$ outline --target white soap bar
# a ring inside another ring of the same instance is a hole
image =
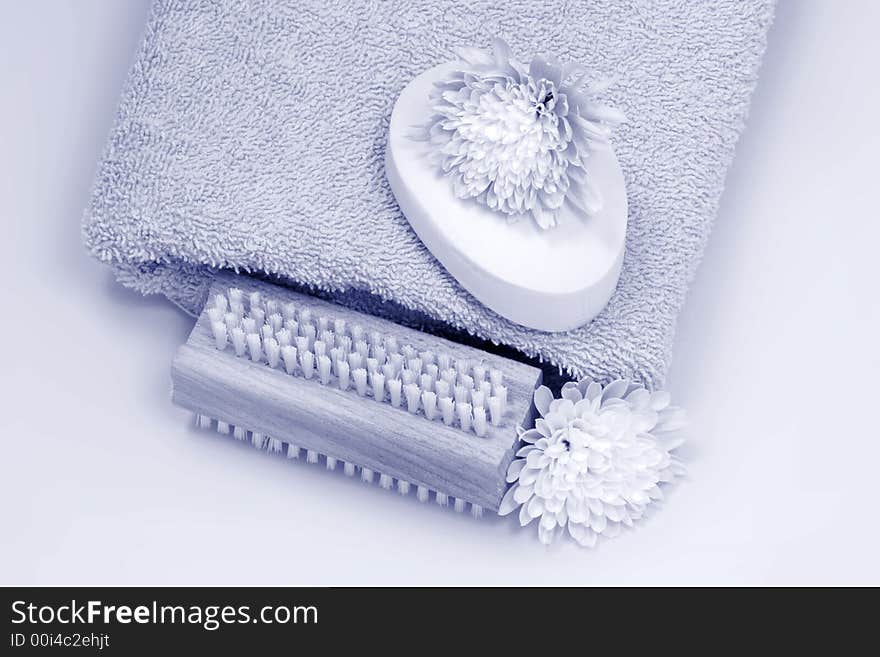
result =
[[[528,219],[509,223],[505,216],[471,200],[460,200],[454,195],[451,181],[428,161],[429,143],[412,138],[413,127],[425,124],[430,114],[428,99],[433,84],[447,75],[457,65],[450,63],[430,69],[413,80],[402,92],[393,109],[386,152],[386,172],[392,190],[405,216],[424,244],[462,286],[487,307],[517,324],[545,331],[566,331],[583,325],[596,316],[610,299],[619,277],[624,252],[627,217],[627,203],[623,176],[613,151],[591,153],[589,168],[603,197],[603,207],[595,216],[583,218],[565,216],[558,226],[544,230]]]

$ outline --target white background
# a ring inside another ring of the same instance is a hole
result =
[[[588,552],[566,542],[547,550],[511,519],[478,522],[307,466],[273,458],[190,427],[190,416],[169,403],[169,363],[192,321],[161,298],[146,299],[117,286],[108,272],[87,257],[80,243],[79,221],[128,66],[147,13],[147,1],[5,2],[0,14],[0,259],[3,267],[0,380],[0,584],[223,584],[547,584],[880,583],[880,443],[878,390],[880,190],[880,92],[878,86],[880,3],[782,0],[749,121],[728,181],[715,231],[681,321],[669,387],[691,414],[690,479],[670,493],[665,508],[637,530]]]

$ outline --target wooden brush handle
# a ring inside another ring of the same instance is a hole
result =
[[[222,273],[215,280],[208,301],[186,343],[178,351],[172,364],[173,402],[196,413],[309,450],[495,511],[506,489],[505,475],[517,441],[516,426],[531,427],[534,419],[533,392],[541,382],[541,371],[531,366],[427,334],[252,278]],[[324,385],[316,378],[308,379],[235,354],[233,348],[217,349],[207,310],[216,294],[226,294],[231,286],[241,289],[245,296],[257,291],[265,298],[309,308],[315,318],[344,319],[348,326],[359,325],[367,332],[378,331],[418,350],[449,354],[455,359],[482,362],[502,373],[508,396],[505,417],[501,426],[490,426],[484,437],[407,411],[405,402],[400,408],[358,395],[354,389],[342,390],[335,384]]]

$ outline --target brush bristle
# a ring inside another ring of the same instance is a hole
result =
[[[468,502],[460,498],[456,498],[404,480],[327,455],[273,438],[262,433],[251,431],[223,420],[218,420],[203,414],[195,414],[195,424],[202,429],[212,429],[223,435],[232,434],[236,440],[249,442],[254,448],[292,460],[299,460],[304,450],[306,463],[317,464],[323,461],[327,470],[335,471],[341,463],[344,476],[354,477],[360,469],[362,482],[377,484],[385,490],[396,490],[399,495],[406,496],[413,494],[420,503],[428,502],[433,491],[436,503],[441,506],[450,506],[456,511],[462,513],[470,506],[471,515],[477,518],[483,517],[483,507]]]
[[[247,295],[233,287],[225,294],[215,294],[207,311],[216,348],[221,351],[231,348],[236,355],[327,386],[333,386],[423,417],[428,421],[439,421],[480,437],[487,436],[489,426],[502,426],[507,404],[507,392],[501,371],[466,359],[455,359],[448,353],[419,352],[410,345],[400,343],[396,336],[372,332],[368,335],[361,326],[351,325],[343,319],[324,316],[316,317],[310,309],[265,298],[259,291]]]

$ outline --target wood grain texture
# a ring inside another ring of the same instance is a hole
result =
[[[209,319],[203,310],[186,344],[179,349],[172,364],[173,402],[187,409],[310,450],[496,511],[506,488],[505,475],[517,440],[516,425],[531,426],[535,415],[531,395],[542,379],[539,369],[475,349],[244,276],[222,275],[215,281],[210,298],[234,285],[246,293],[258,291],[266,297],[310,308],[316,316],[345,319],[349,324],[358,324],[366,330],[397,336],[400,344],[484,363],[503,372],[508,392],[507,412],[502,426],[490,426],[486,436],[481,437],[370,398],[298,376],[235,355],[231,349],[220,351],[215,347]]]

